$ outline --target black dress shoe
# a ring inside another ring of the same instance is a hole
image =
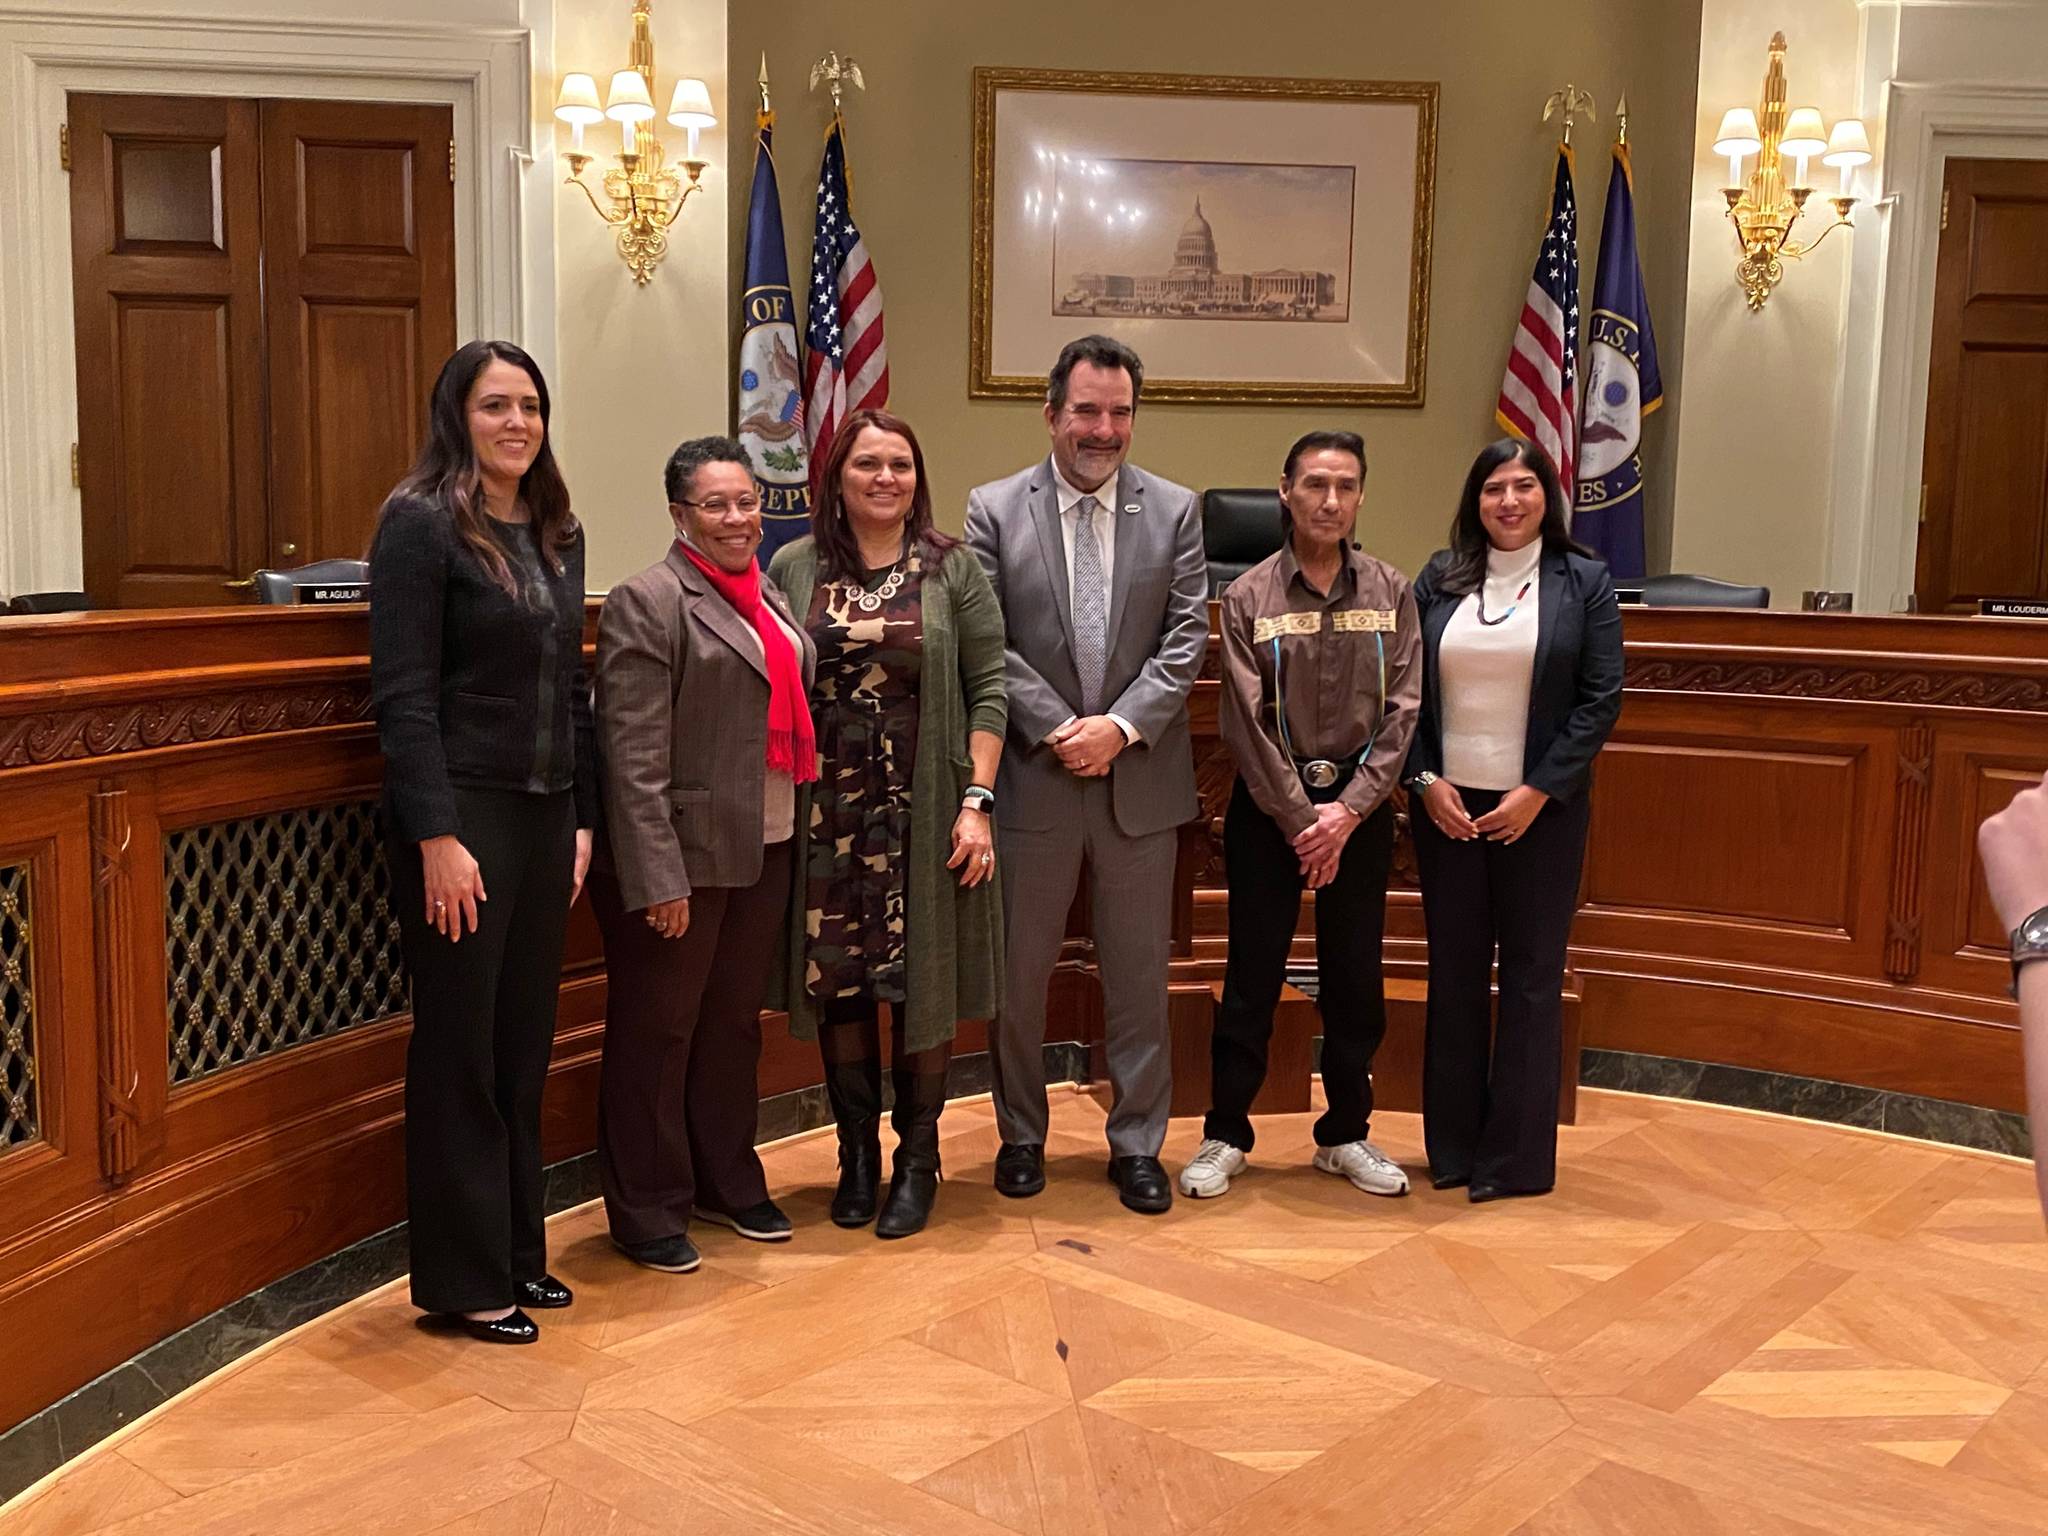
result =
[[[998,1153],[994,1170],[994,1185],[999,1194],[1015,1198],[1035,1195],[1043,1190],[1046,1182],[1042,1144],[1005,1144]]]
[[[635,1263],[648,1268],[670,1273],[689,1273],[700,1266],[700,1255],[687,1235],[680,1235],[632,1243],[623,1242],[614,1237],[613,1244],[619,1251]]]
[[[1112,1157],[1107,1175],[1120,1189],[1122,1203],[1128,1208],[1144,1214],[1164,1213],[1173,1204],[1171,1183],[1160,1161],[1155,1156]]]
[[[1550,1188],[1519,1190],[1488,1183],[1473,1183],[1468,1190],[1468,1198],[1471,1203],[1483,1203],[1501,1199],[1538,1197],[1550,1193]]]
[[[1432,1174],[1431,1182],[1434,1189],[1441,1190],[1455,1189],[1467,1185],[1470,1181],[1469,1173]]]
[[[538,1342],[539,1331],[537,1326],[523,1311],[516,1309],[502,1317],[491,1319],[476,1319],[458,1316],[453,1319],[470,1337],[481,1342],[500,1344],[530,1344]]]
[[[876,1218],[880,1164],[880,1150],[871,1128],[869,1135],[848,1137],[842,1129],[839,1152],[840,1171],[838,1185],[830,1206],[830,1218],[835,1225],[850,1229],[863,1227]]]
[[[923,1229],[928,1222],[940,1178],[938,1170],[922,1168],[898,1168],[892,1176],[887,1199],[876,1222],[877,1238],[894,1239],[910,1236]]]
[[[520,1306],[538,1309],[556,1309],[569,1307],[574,1301],[573,1291],[551,1275],[543,1275],[539,1280],[517,1282],[515,1286],[515,1300]]]

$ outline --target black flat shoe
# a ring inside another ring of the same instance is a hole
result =
[[[1435,1190],[1449,1190],[1459,1188],[1470,1183],[1470,1173],[1432,1175],[1431,1182]]]
[[[886,1203],[876,1222],[876,1236],[883,1239],[903,1238],[921,1231],[927,1223],[932,1209],[940,1177],[938,1170],[921,1168],[899,1169],[892,1176]]]
[[[545,1275],[538,1280],[518,1282],[515,1286],[515,1299],[520,1306],[538,1309],[557,1309],[569,1307],[575,1298],[568,1287],[551,1275]]]
[[[533,1344],[539,1340],[538,1326],[522,1311],[515,1308],[511,1313],[495,1319],[474,1319],[455,1315],[449,1319],[471,1338],[481,1342],[497,1344]]]
[[[1122,1203],[1129,1209],[1144,1214],[1159,1214],[1169,1209],[1172,1203],[1171,1183],[1160,1161],[1153,1156],[1112,1157],[1108,1169],[1108,1178],[1119,1187]]]
[[[644,1267],[670,1273],[689,1273],[698,1268],[701,1261],[699,1253],[687,1235],[679,1235],[633,1243],[623,1242],[616,1238],[612,1239],[614,1247],[633,1262]]]
[[[1469,1187],[1468,1198],[1471,1203],[1484,1203],[1502,1199],[1539,1197],[1551,1193],[1549,1188],[1524,1190],[1512,1189],[1485,1183],[1474,1183]]]
[[[700,1205],[695,1207],[695,1217],[728,1227],[747,1239],[762,1242],[780,1242],[789,1240],[793,1232],[793,1225],[788,1216],[771,1200],[764,1200],[741,1211],[727,1212]]]
[[[994,1170],[994,1186],[999,1194],[1015,1198],[1032,1196],[1042,1192],[1046,1183],[1042,1144],[1005,1144],[998,1153]]]

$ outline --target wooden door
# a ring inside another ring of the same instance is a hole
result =
[[[74,300],[86,591],[96,606],[204,605],[229,599],[223,584],[266,562],[267,544],[260,191],[257,104],[219,99],[73,95],[69,99]]]
[[[1923,508],[1915,583],[1922,612],[1974,611],[1980,596],[2048,598],[2048,161],[1950,159],[1946,166],[1923,462]]]
[[[366,553],[377,507],[419,451],[430,387],[455,342],[452,111],[449,107],[268,100],[262,104],[262,172],[270,389],[270,486],[274,538],[286,564]]]

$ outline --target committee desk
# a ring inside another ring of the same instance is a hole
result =
[[[390,889],[379,849],[380,761],[371,714],[362,608],[201,610],[72,615],[0,622],[0,1336],[10,1340],[0,1388],[1,1430],[188,1323],[404,1217],[402,1086],[409,1017]],[[2018,1034],[2003,935],[1973,857],[1976,825],[2048,770],[2048,631],[2021,621],[1636,609],[1626,614],[1626,698],[1619,726],[1601,761],[1571,972],[1584,1045],[1824,1079],[2010,1112],[2022,1106]],[[1215,645],[1192,704],[1204,818],[1185,832],[1176,901],[1174,988],[1192,995],[1220,976],[1226,947],[1219,833],[1232,772],[1216,735]],[[606,1001],[602,949],[586,905],[573,912],[544,1127],[551,1162],[590,1149]],[[1099,1046],[1101,1022],[1088,944],[1075,940],[1057,974],[1049,1039]],[[1404,830],[1385,940],[1389,974],[1412,989],[1425,970],[1422,922]],[[769,1021],[761,1094],[785,1095],[820,1081],[815,1053]],[[984,1050],[983,1028],[966,1025],[958,1049]],[[1304,921],[1295,959],[1312,961],[1313,928]]]

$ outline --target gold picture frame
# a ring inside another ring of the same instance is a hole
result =
[[[1146,357],[1145,399],[1172,402],[1421,407],[1425,397],[1439,84],[1422,82],[1100,72],[986,67],[973,70],[973,191],[969,397],[1040,399],[1058,342],[1093,328],[1115,332]],[[1319,258],[1251,269],[1252,254]],[[1224,250],[1246,251],[1246,271],[1224,271]],[[1168,241],[1169,219],[1184,218],[1177,241]]]

